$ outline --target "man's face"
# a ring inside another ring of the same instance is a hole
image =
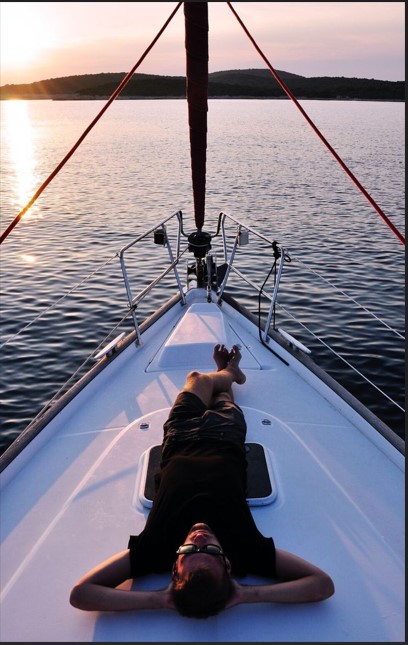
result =
[[[223,574],[226,566],[229,571],[229,562],[221,555],[214,555],[202,552],[187,554],[182,554],[177,557],[176,564],[176,570],[178,577],[182,578],[185,574],[204,569],[217,573]],[[200,548],[208,544],[213,544],[221,547],[220,543],[209,526],[203,523],[197,523],[191,527],[187,535],[183,544],[193,544]]]

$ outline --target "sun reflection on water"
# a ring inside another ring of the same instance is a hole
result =
[[[34,264],[36,261],[36,259],[34,255],[24,254],[21,256],[21,260],[26,263],[29,264]]]
[[[35,190],[35,172],[36,162],[34,153],[33,138],[33,132],[28,109],[28,104],[24,101],[16,101],[4,101],[4,113],[5,117],[4,121],[6,138],[9,148],[9,157],[11,160],[12,166],[10,174],[13,176],[13,190],[17,207],[22,209],[31,198]],[[32,214],[32,209],[27,212],[26,217]]]

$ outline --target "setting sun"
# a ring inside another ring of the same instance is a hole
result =
[[[47,24],[36,15],[35,9],[36,5],[31,3],[19,3],[3,2],[1,5],[1,57],[2,65],[17,69],[37,61],[40,58],[43,51],[53,45],[54,39],[51,30],[47,28]]]

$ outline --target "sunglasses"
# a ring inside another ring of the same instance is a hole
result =
[[[180,546],[176,552],[177,556],[182,555],[198,553],[204,553],[216,556],[220,556],[224,557],[224,553],[220,546],[212,544],[207,544],[199,547],[194,544],[185,544]]]

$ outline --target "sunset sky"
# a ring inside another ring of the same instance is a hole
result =
[[[89,73],[130,71],[176,6],[177,2],[12,2],[2,2],[0,7],[1,41],[1,84],[28,83],[50,78]],[[344,76],[396,81],[405,79],[405,2],[233,2],[233,6],[275,69],[305,76]],[[225,2],[209,2],[209,30],[210,72],[231,69],[264,68],[265,65]],[[184,16],[182,6],[137,72],[167,75],[185,75]]]

